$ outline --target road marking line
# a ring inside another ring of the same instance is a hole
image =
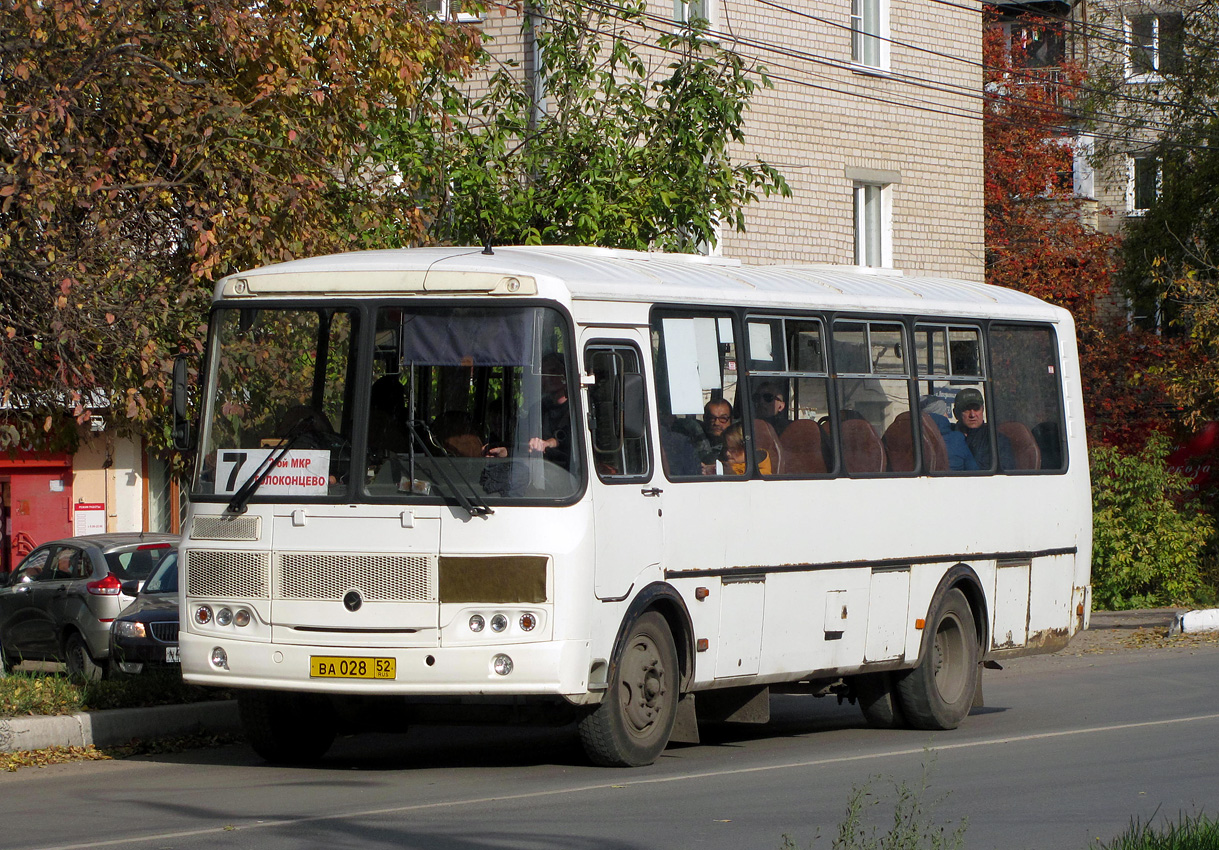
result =
[[[514,794],[415,804],[279,820],[257,821],[245,824],[203,828],[74,844],[45,847],[37,850],[82,850],[229,833],[337,820],[365,818],[423,810],[506,802],[648,785],[811,767],[990,746],[1190,723],[1219,720],[1219,713],[1187,717],[1125,723],[1053,732],[1036,733],[947,744],[902,748],[873,753],[830,757],[771,765],[706,771],[698,773],[624,781],[619,778],[614,781],[574,787]]]

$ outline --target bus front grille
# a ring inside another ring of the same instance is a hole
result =
[[[184,553],[187,595],[194,597],[240,598],[266,599],[269,593],[269,558],[266,552],[219,551],[191,549]]]
[[[366,601],[412,601],[427,602],[436,600],[435,560],[427,555],[399,554],[361,554],[294,552],[278,553],[275,574],[275,598],[289,600],[340,600],[348,590],[358,590]]]

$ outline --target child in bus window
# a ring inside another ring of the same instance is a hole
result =
[[[736,423],[723,432],[723,455],[725,467],[730,474],[737,475],[745,475],[747,470],[745,445],[741,423]],[[771,460],[767,452],[763,450],[756,450],[755,459],[759,472],[764,476],[772,474]]]

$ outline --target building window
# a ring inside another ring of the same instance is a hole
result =
[[[1183,46],[1182,41],[1183,17],[1181,13],[1134,14],[1126,18],[1127,52],[1126,74],[1128,79],[1154,79],[1179,72]]]
[[[674,21],[679,24],[690,24],[697,20],[705,20],[710,26],[713,22],[713,13],[712,0],[692,0],[692,2],[683,2],[683,0],[674,0]]]
[[[888,0],[852,0],[850,24],[852,40],[851,45],[851,59],[854,64],[875,69],[888,69]]]
[[[856,265],[877,268],[891,266],[891,226],[890,189],[888,185],[856,182],[854,186],[855,255]]]
[[[1127,211],[1133,215],[1141,215],[1146,213],[1160,194],[1160,183],[1161,173],[1158,158],[1147,156],[1131,156],[1129,160],[1128,172]]]
[[[467,12],[462,10],[462,0],[424,0],[423,7],[439,19],[452,20],[462,23],[476,22],[481,20],[480,15]]]

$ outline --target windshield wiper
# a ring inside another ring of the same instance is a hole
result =
[[[266,476],[270,473],[305,432],[307,428],[301,427],[296,427],[280,441],[236,492],[226,508],[226,513],[239,514],[245,512],[247,503],[261,485]]]
[[[412,444],[417,442],[423,454],[431,461],[434,470],[443,483],[445,488],[472,517],[489,515],[494,513],[493,509],[484,501],[477,491],[464,476],[451,458],[446,455],[436,455],[432,453],[413,422],[408,420],[406,424],[412,438]],[[458,487],[446,469],[455,473],[463,486]],[[410,476],[413,484],[414,468],[412,451]],[[442,457],[445,463],[439,463]],[[463,488],[469,495],[463,494]]]

